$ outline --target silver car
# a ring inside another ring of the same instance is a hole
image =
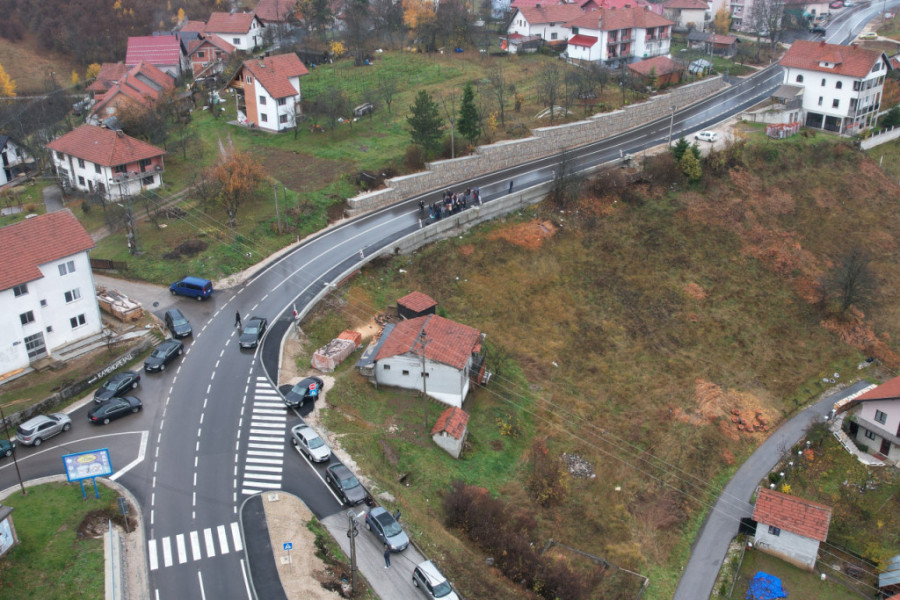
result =
[[[412,576],[412,584],[429,599],[455,600],[459,600],[458,596],[454,591],[450,584],[437,568],[432,561],[428,560],[417,565],[414,570]]]
[[[71,427],[71,420],[68,415],[61,413],[55,413],[48,415],[40,415],[32,418],[20,424],[16,429],[16,438],[18,442],[24,445],[28,445],[39,446],[44,440],[54,436],[61,432],[68,431]]]
[[[308,459],[314,462],[325,462],[330,458],[331,452],[329,448],[321,437],[309,426],[305,424],[301,424],[294,426],[291,430],[291,440],[294,446],[298,448]]]

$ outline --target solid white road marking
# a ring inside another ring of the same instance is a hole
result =
[[[228,543],[225,526],[220,524],[217,529],[219,539],[220,547],[222,554],[225,554],[229,552],[229,548]]]
[[[169,567],[173,564],[172,560],[172,556],[171,543],[170,537],[167,536],[162,539],[163,561],[164,567]]]
[[[258,490],[245,488],[242,488],[241,493],[247,495],[254,495],[262,492],[262,490]]]
[[[204,531],[204,537],[206,548],[207,554],[207,558],[215,557],[215,551],[213,539],[212,532],[210,528],[206,528]]]
[[[272,450],[282,450],[282,444],[269,444],[254,442],[252,443],[248,443],[249,448],[261,449]]]
[[[241,565],[244,578],[245,585],[245,589],[247,594],[248,599],[252,600],[252,596],[249,584],[248,576],[245,561],[241,558]]]
[[[279,458],[275,459],[269,458],[247,457],[244,462],[247,463],[259,463],[264,464],[283,465],[283,459]]]
[[[195,530],[190,532],[190,536],[192,553],[192,557],[194,561],[200,560],[202,557],[202,549],[200,544],[198,532]]]
[[[249,450],[247,453],[248,456],[252,455],[253,456],[261,456],[280,457],[284,456],[282,452],[273,452],[258,450]]]
[[[179,564],[186,563],[188,559],[185,544],[185,539],[183,534],[178,534],[176,537],[176,545],[178,553],[178,558]]]
[[[281,487],[280,482],[271,483],[259,481],[245,481],[246,484],[251,485],[262,488],[269,489],[280,489]],[[249,492],[245,490],[244,493],[251,494],[259,493],[259,491],[249,491]]]
[[[235,551],[239,552],[243,550],[242,542],[238,522],[232,522],[231,525],[232,536],[234,543]]]
[[[150,569],[152,571],[158,569],[157,544],[156,540],[148,540],[148,550]]]
[[[277,481],[281,481],[281,475],[268,475],[263,473],[251,472],[253,473],[245,472],[244,479],[247,480],[253,480],[254,485],[258,480]],[[282,471],[278,468],[278,472]]]
[[[245,478],[248,477],[248,473],[268,472],[279,473],[283,472],[283,468],[278,466],[274,467],[264,466],[254,464],[246,466],[245,474]]]
[[[198,571],[198,579],[200,588],[201,596],[201,600],[205,600],[206,596],[205,595],[205,590],[203,584],[202,572]]]

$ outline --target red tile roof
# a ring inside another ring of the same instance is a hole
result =
[[[564,5],[546,6],[528,6],[517,9],[527,21],[531,25],[547,23],[565,23],[581,15],[583,11],[580,7],[574,4],[562,4]]]
[[[296,54],[290,53],[259,59],[251,59],[243,63],[243,68],[249,71],[273,98],[291,97],[299,93],[290,82],[288,78],[306,75],[309,72]]]
[[[201,33],[205,30],[206,24],[205,22],[196,20],[188,20],[184,24],[179,31],[184,32],[197,32]]]
[[[460,369],[464,368],[472,353],[480,349],[481,333],[473,328],[436,315],[429,315],[403,321],[396,325],[377,353],[375,361],[404,354],[421,352],[421,345],[418,341],[420,332],[424,331],[427,344],[425,354],[427,359]]]
[[[254,11],[256,15],[261,21],[268,22],[287,22],[294,10],[296,0],[260,0]]]
[[[415,312],[421,312],[429,309],[437,305],[437,303],[434,299],[427,295],[418,291],[414,291],[398,300],[398,304],[407,308]]]
[[[680,71],[683,71],[683,67],[675,61],[665,56],[659,56],[627,65],[629,69],[645,77],[649,77],[652,70],[658,76],[666,75]]]
[[[707,10],[709,7],[708,3],[703,0],[668,0],[663,3],[663,7],[667,9],[696,10]]]
[[[822,542],[826,540],[831,519],[832,509],[824,505],[765,488],[759,488],[753,514],[753,519],[761,524],[774,526],[786,531]]]
[[[730,45],[735,43],[738,37],[733,36],[717,34],[713,34],[709,36],[707,41],[715,45]]]
[[[114,98],[120,94],[124,95],[144,106],[148,107],[159,98],[163,92],[174,88],[174,78],[170,75],[150,64],[142,61],[130,69],[126,75],[117,82],[107,91],[96,98],[97,102],[91,110],[91,114],[104,114],[103,109]]]
[[[188,46],[188,55],[193,56],[197,50],[210,46],[214,47],[228,54],[232,54],[236,50],[234,46],[217,35],[211,35],[199,40],[192,40]]]
[[[206,24],[205,31],[212,33],[247,34],[251,28],[252,22],[255,17],[254,13],[238,13],[214,12],[210,16]]]
[[[123,63],[103,63],[97,76],[93,82],[87,88],[86,90],[103,93],[110,89],[113,85],[125,76],[129,69],[129,67]]]
[[[24,220],[0,229],[0,263],[3,267],[0,271],[0,290],[5,290],[21,284],[40,279],[42,275],[38,267],[43,264],[70,256],[94,248],[93,240],[69,209],[64,209]]]
[[[599,8],[617,9],[618,10],[637,7],[644,7],[649,5],[645,0],[595,0]]]
[[[441,413],[436,422],[431,432],[432,435],[445,432],[452,437],[458,440],[462,438],[465,432],[469,418],[468,412],[456,407],[450,407]]]
[[[625,29],[645,29],[664,26],[672,26],[674,22],[645,8],[604,9],[588,12],[572,20],[565,25],[569,27],[581,27],[596,30],[611,31]]]
[[[547,6],[560,5],[565,3],[559,0],[515,0],[510,4],[511,8],[516,9],[524,7],[535,7],[536,5]]]
[[[594,46],[598,40],[597,37],[578,34],[569,39],[568,42],[569,45],[577,46],[590,47]]]
[[[165,155],[165,150],[115,131],[91,125],[85,124],[47,144],[50,150],[57,151],[101,165],[110,167],[135,162],[140,160]]]
[[[876,62],[882,60],[883,54],[877,51],[864,49],[856,45],[846,46],[801,40],[796,40],[779,62],[782,66],[836,74],[859,78],[865,77],[872,69]],[[831,67],[821,66],[821,63],[832,63]]]
[[[129,66],[138,65],[142,60],[154,65],[179,65],[181,58],[181,47],[176,35],[163,35],[161,36],[151,36],[129,37],[127,45],[125,64]]]
[[[896,399],[900,398],[900,377],[895,377],[881,385],[859,396],[855,400],[858,402],[870,400],[877,400]]]

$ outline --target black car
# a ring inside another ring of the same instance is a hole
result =
[[[825,27],[819,26],[814,26],[809,29],[809,32],[815,35],[826,35],[827,32]]]
[[[342,503],[354,505],[364,502],[368,495],[364,487],[347,467],[338,463],[327,465],[325,477],[326,481],[334,490],[341,499]]]
[[[141,377],[140,373],[128,370],[116,374],[111,377],[95,392],[94,401],[99,403],[112,398],[121,396],[130,389],[134,389],[138,387]]]
[[[166,311],[164,319],[166,326],[175,338],[187,337],[192,335],[192,327],[179,309],[171,309]]]
[[[323,390],[323,381],[317,377],[309,377],[302,380],[293,387],[284,397],[284,402],[287,407],[301,407],[307,400],[314,402]]]
[[[94,407],[88,414],[88,419],[95,424],[107,424],[112,420],[116,419],[125,415],[139,412],[142,408],[142,403],[139,398],[132,396],[118,397],[106,401]]]
[[[241,348],[255,348],[266,331],[267,325],[267,319],[263,317],[253,316],[246,323],[241,332],[239,343]]]
[[[151,354],[144,362],[144,370],[148,372],[159,371],[164,371],[167,364],[179,356],[183,354],[183,342],[174,339],[165,341],[155,348]]]
[[[6,439],[0,439],[0,456],[8,457],[12,455],[16,447],[16,442]]]

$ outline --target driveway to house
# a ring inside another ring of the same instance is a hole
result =
[[[752,516],[752,508],[748,501],[759,483],[803,436],[811,424],[822,421],[837,401],[859,392],[869,386],[868,382],[861,381],[825,396],[790,419],[777,429],[750,457],[738,470],[726,486],[708,515],[692,548],[690,559],[685,567],[673,600],[693,600],[710,597],[730,542],[737,535],[740,518]]]

